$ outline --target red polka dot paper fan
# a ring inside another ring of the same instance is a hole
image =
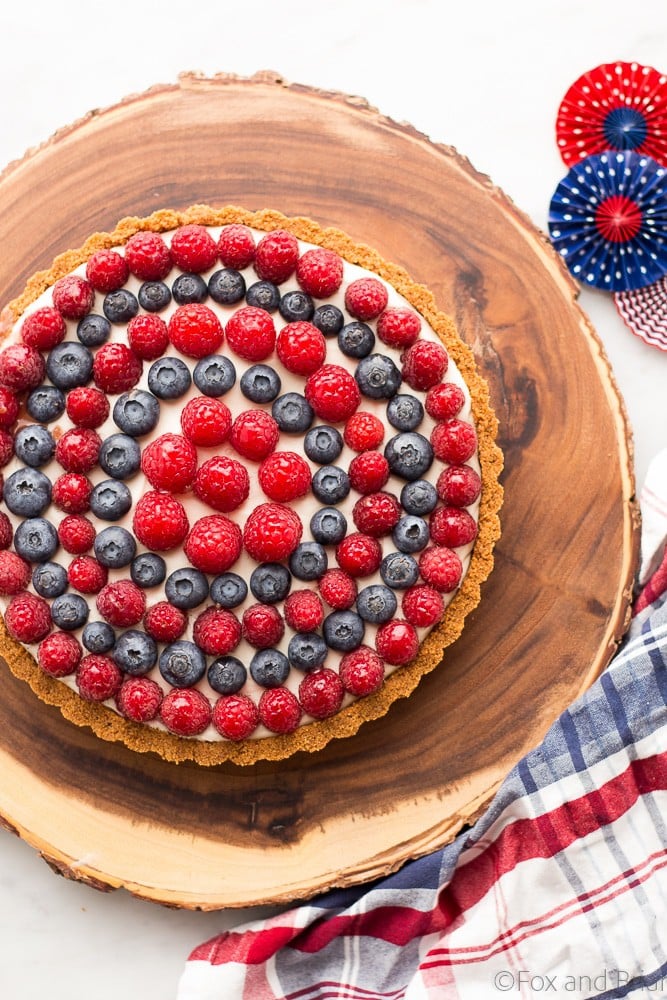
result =
[[[619,292],[614,295],[614,301],[619,314],[631,331],[649,345],[667,352],[667,275],[657,281],[640,289]]]
[[[667,76],[650,67],[633,62],[615,62],[598,66],[579,77],[568,90],[559,108],[556,124],[556,139],[563,160],[569,167],[590,155],[609,150],[631,150],[651,157],[662,165],[667,165]]]

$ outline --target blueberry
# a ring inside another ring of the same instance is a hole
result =
[[[278,309],[281,315],[287,322],[300,321],[310,321],[314,313],[314,303],[310,295],[299,290],[293,290],[285,293],[280,300]]]
[[[363,619],[357,614],[351,611],[334,611],[325,618],[323,624],[323,633],[325,641],[330,648],[340,651],[347,652],[354,650],[363,642],[365,631],[365,625]]]
[[[344,315],[342,311],[334,305],[328,303],[318,306],[313,315],[312,322],[320,331],[326,337],[336,336],[342,328],[344,324]]]
[[[314,411],[303,395],[296,392],[288,392],[279,397],[274,401],[271,412],[281,431],[286,433],[301,434],[305,433],[311,425],[314,418]]]
[[[336,545],[347,535],[347,521],[342,512],[334,507],[323,507],[314,513],[310,522],[310,531],[315,541],[325,545]]]
[[[67,590],[68,584],[67,572],[64,566],[53,562],[44,562],[35,567],[32,576],[32,583],[35,590],[39,595],[45,598],[53,598],[61,595]]]
[[[211,600],[224,608],[235,608],[247,598],[248,588],[244,579],[236,573],[228,572],[215,577],[211,584],[210,593]]]
[[[127,289],[122,288],[106,294],[103,303],[103,312],[107,319],[112,323],[128,323],[138,312],[139,308],[139,304],[135,295]]]
[[[340,433],[336,428],[326,425],[317,425],[309,430],[305,437],[304,444],[304,450],[308,458],[322,465],[329,465],[339,457],[343,447],[343,439]]]
[[[236,370],[230,359],[221,355],[210,355],[198,361],[194,369],[193,378],[196,387],[205,395],[212,397],[218,397],[223,395],[232,388],[236,380]]]
[[[141,453],[140,446],[134,438],[126,434],[118,433],[112,435],[104,440],[100,448],[98,459],[99,464],[105,473],[115,479],[123,480],[132,476],[139,470],[141,463]]]
[[[226,305],[235,303],[243,299],[246,293],[246,283],[241,273],[237,270],[229,268],[224,268],[213,273],[209,279],[208,286],[208,291],[215,302]]]
[[[328,556],[322,545],[315,541],[307,541],[299,544],[292,553],[289,560],[289,566],[292,573],[298,580],[310,581],[318,579],[324,575],[328,566]]]
[[[51,618],[56,627],[65,631],[73,631],[84,626],[87,621],[90,610],[88,603],[81,595],[69,593],[64,593],[54,599],[51,605]]]
[[[56,529],[52,523],[41,517],[28,518],[20,523],[16,529],[14,537],[14,546],[17,553],[28,562],[35,563],[47,562],[51,559],[58,547],[58,537]]]
[[[263,309],[268,312],[273,312],[278,308],[280,301],[280,293],[277,287],[270,282],[262,280],[255,283],[248,288],[246,294],[246,304]]]
[[[240,380],[240,389],[244,396],[255,403],[268,403],[276,399],[281,390],[281,380],[276,371],[268,365],[262,364],[257,364],[246,369]]]
[[[402,552],[392,552],[384,557],[380,566],[380,575],[387,586],[396,589],[406,589],[412,586],[417,582],[419,575],[419,567],[417,562],[410,554]]]
[[[350,483],[348,474],[341,467],[326,465],[318,469],[312,478],[311,489],[316,498],[324,504],[333,505],[342,501],[350,493]]]
[[[148,552],[149,553],[143,553],[133,558],[130,567],[130,575],[133,582],[142,588],[150,588],[159,585],[165,580],[166,574],[166,564],[164,559],[157,554]],[[114,529],[103,529],[107,531]]]
[[[375,345],[375,335],[368,325],[360,321],[353,321],[343,326],[338,335],[338,343],[340,351],[347,356],[358,359],[368,357]]]
[[[55,440],[49,431],[39,424],[30,424],[22,427],[17,431],[14,441],[15,452],[18,458],[28,466],[39,467],[48,463],[55,453]]]
[[[281,686],[289,676],[290,666],[287,658],[280,650],[269,648],[260,650],[252,657],[250,664],[250,673],[254,681],[261,686],[267,688],[272,688]]]
[[[52,490],[51,483],[47,476],[40,471],[28,467],[19,469],[9,476],[4,486],[3,498],[6,505],[12,513],[25,517],[34,517],[40,515],[50,503]]]
[[[327,656],[328,649],[325,640],[318,633],[297,633],[291,637],[288,646],[288,659],[293,666],[304,671],[312,670],[322,666]]]
[[[108,319],[104,316],[97,314],[89,313],[80,320],[77,326],[77,336],[81,344],[88,348],[101,346],[109,339],[111,332],[111,325]]]
[[[158,663],[160,672],[167,683],[177,688],[185,688],[194,685],[202,678],[206,671],[206,660],[200,649],[193,643],[187,640],[177,640],[164,648],[160,654]]]
[[[120,669],[133,676],[140,676],[145,674],[155,665],[157,658],[157,645],[153,638],[139,629],[130,629],[119,636],[111,653],[111,657]]]
[[[430,467],[433,461],[433,449],[428,439],[417,432],[402,432],[389,440],[384,450],[384,454],[393,473],[401,478],[411,481],[420,479]]]
[[[115,525],[103,529],[96,536],[94,543],[94,555],[103,566],[110,568],[119,568],[129,565],[136,555],[136,541],[133,535],[125,528]]]
[[[91,378],[93,367],[93,356],[88,348],[79,343],[67,341],[57,345],[49,352],[46,363],[46,371],[52,383],[58,388],[66,391],[76,387],[85,385]]]
[[[188,366],[179,358],[166,356],[156,360],[150,367],[147,380],[150,391],[160,399],[175,399],[181,397],[190,387],[192,380]]]
[[[395,395],[401,385],[402,377],[401,372],[390,358],[384,355],[372,354],[360,361],[355,373],[355,377],[362,394],[371,399],[388,399]]]
[[[208,286],[202,277],[198,274],[185,273],[178,276],[174,281],[172,285],[172,294],[174,299],[179,305],[191,303],[203,303],[208,296]]]
[[[428,543],[430,537],[428,523],[422,518],[414,515],[408,514],[400,518],[393,531],[393,541],[399,551],[406,553],[412,553],[422,550]]]
[[[285,599],[289,593],[291,585],[291,575],[287,568],[279,563],[262,563],[251,572],[249,583],[252,594],[262,603],[273,604]]]
[[[356,603],[358,615],[365,621],[374,624],[384,623],[393,617],[397,608],[397,599],[392,590],[385,586],[376,584],[364,587],[358,594]]]
[[[43,385],[34,389],[27,398],[26,407],[29,414],[33,419],[42,423],[50,423],[58,419],[65,412],[66,401],[64,393],[54,386]]]
[[[121,431],[133,437],[137,437],[149,433],[157,425],[160,415],[160,406],[156,397],[151,393],[141,389],[135,389],[121,395],[116,401],[113,408],[113,419]]]
[[[405,394],[398,394],[391,399],[387,406],[386,413],[388,422],[399,431],[408,431],[415,430],[422,422],[424,415],[424,407],[416,397]]]
[[[185,567],[173,571],[167,578],[165,585],[165,593],[167,600],[175,606],[182,609],[191,609],[203,603],[209,592],[208,582],[206,577],[200,570]]]
[[[105,653],[110,651],[115,644],[115,634],[113,628],[108,623],[100,621],[94,621],[86,624],[83,630],[82,637],[82,643],[87,650],[92,653]]]
[[[132,505],[132,497],[129,489],[124,483],[114,479],[109,479],[102,481],[94,486],[90,496],[90,508],[93,513],[102,520],[117,521],[129,511]]]
[[[431,512],[436,508],[438,498],[436,489],[434,485],[425,480],[417,480],[406,483],[401,490],[400,501],[403,508],[408,514],[422,516]]]
[[[172,296],[169,288],[164,282],[158,281],[146,281],[140,287],[138,293],[138,300],[141,307],[146,311],[152,313],[156,313],[162,311],[170,304]]]
[[[207,679],[212,689],[221,695],[230,695],[239,691],[245,683],[247,678],[247,672],[245,666],[236,658],[232,656],[223,656],[214,660],[208,668]]]

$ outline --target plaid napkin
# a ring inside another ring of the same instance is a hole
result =
[[[607,671],[553,726],[542,743],[511,771],[483,818],[444,849],[404,866],[398,873],[369,885],[329,893],[280,915],[227,932],[193,950],[181,978],[177,1000],[323,1000],[328,997],[349,1000],[437,1000],[508,995],[611,998],[667,992],[667,781],[667,452],[653,460],[641,498],[644,527],[640,591],[628,637]]]

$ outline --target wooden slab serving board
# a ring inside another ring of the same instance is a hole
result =
[[[447,842],[482,810],[513,763],[538,742],[552,721],[607,665],[625,629],[639,543],[628,424],[599,341],[576,303],[576,290],[547,241],[492,183],[452,149],[434,145],[411,128],[388,120],[359,100],[284,84],[275,74],[263,73],[250,80],[186,76],[80,121],[8,168],[0,179],[2,238],[0,304],[15,297],[31,274],[94,231],[111,228],[119,218],[199,202],[273,208],[338,227],[400,265],[433,290],[441,308],[453,314],[489,382],[505,455],[503,533],[482,601],[441,667],[425,678],[414,695],[348,740],[334,742],[320,753],[246,767],[175,765],[98,740],[43,704],[0,663],[0,816],[59,872],[102,888],[124,887],[140,896],[168,904],[209,909],[290,900],[379,876]]]

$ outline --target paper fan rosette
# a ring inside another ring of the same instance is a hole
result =
[[[640,288],[655,282],[667,272],[667,170],[651,158],[630,151],[605,153],[590,156],[573,167],[561,181],[551,200],[548,223],[552,242],[575,278],[594,287],[613,292]]]
[[[561,155],[566,165],[571,166],[588,156],[611,150],[631,150],[649,156],[663,165],[667,165],[667,77],[651,67],[632,62],[615,62],[598,66],[579,77],[568,90],[559,108],[556,124],[556,138]]]
[[[656,282],[641,289],[615,293],[614,300],[618,313],[632,332],[639,337],[647,344],[667,352],[667,276],[664,276]]]

